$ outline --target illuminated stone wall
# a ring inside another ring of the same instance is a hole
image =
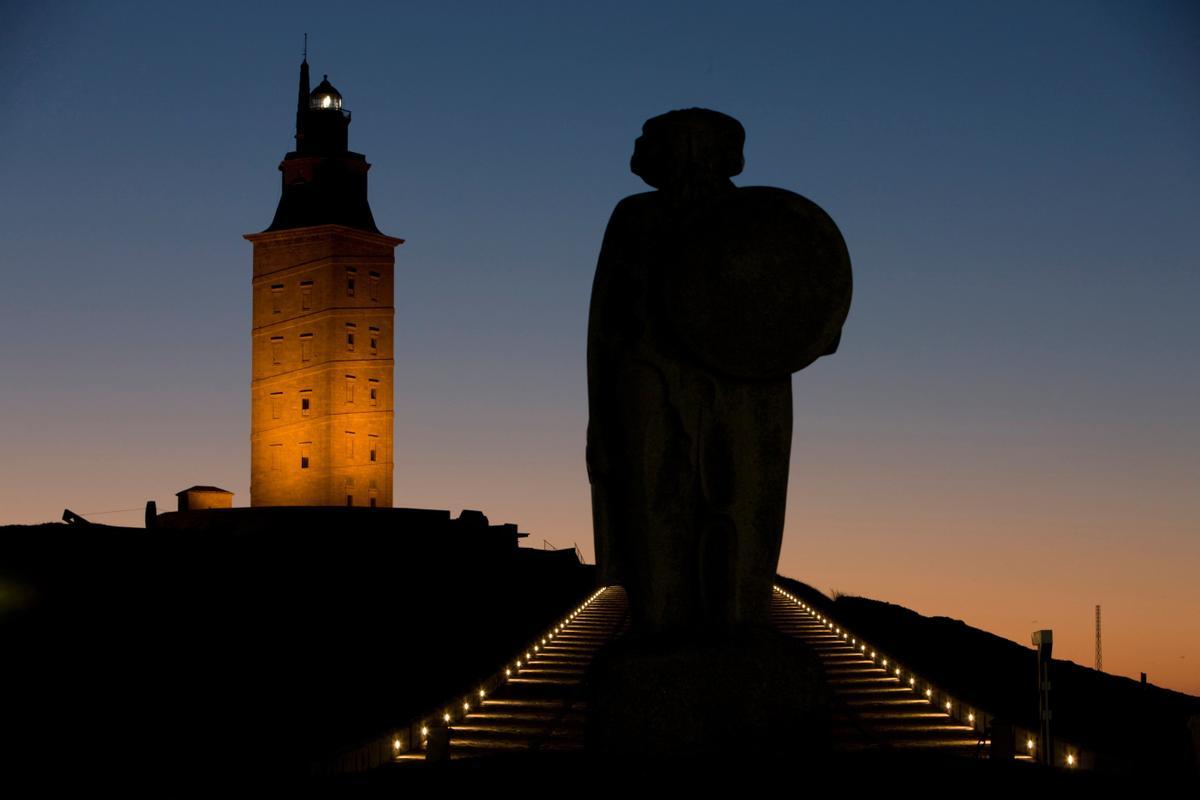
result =
[[[177,493],[179,511],[189,511],[209,509],[225,509],[232,508],[233,493],[215,487],[195,486]]]
[[[253,332],[251,432],[251,506],[346,506],[392,506],[394,249],[402,240],[335,224],[246,235],[253,244]]]

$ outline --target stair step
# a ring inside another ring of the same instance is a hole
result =
[[[861,643],[851,641],[814,618],[800,606],[776,593],[772,600],[771,618],[777,630],[810,646],[824,666],[828,685],[841,704],[833,716],[833,730],[836,750],[853,751],[876,748],[882,745],[898,749],[932,751],[974,756],[979,748],[980,733],[937,709],[907,683],[900,680],[864,651]]]
[[[509,664],[512,674],[463,719],[450,725],[450,755],[452,759],[477,758],[535,749],[556,750],[582,750],[587,707],[580,692],[588,667],[601,647],[624,631],[627,623],[626,598],[622,588],[610,587],[557,633],[514,657]],[[424,753],[413,752],[396,759],[401,763],[424,759]],[[519,658],[522,667],[514,667]]]

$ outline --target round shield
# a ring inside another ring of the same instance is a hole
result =
[[[782,378],[835,350],[851,301],[852,285],[850,261],[843,238],[831,218],[817,205],[793,192],[769,187],[742,187],[689,233],[689,241],[672,265],[663,287],[666,317],[680,342],[705,366],[728,376],[750,379]]]

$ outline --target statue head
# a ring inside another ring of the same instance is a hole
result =
[[[644,122],[642,135],[636,141],[630,166],[632,171],[655,189],[679,190],[691,187],[724,184],[732,177],[740,174],[744,166],[743,149],[745,134],[743,126],[734,118],[710,109],[693,108],[672,111]]]

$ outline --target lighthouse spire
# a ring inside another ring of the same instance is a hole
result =
[[[301,149],[300,144],[304,134],[304,116],[309,104],[310,89],[309,68],[307,61],[307,33],[304,33],[304,52],[300,69],[298,100],[296,120],[296,130],[297,150]]]

